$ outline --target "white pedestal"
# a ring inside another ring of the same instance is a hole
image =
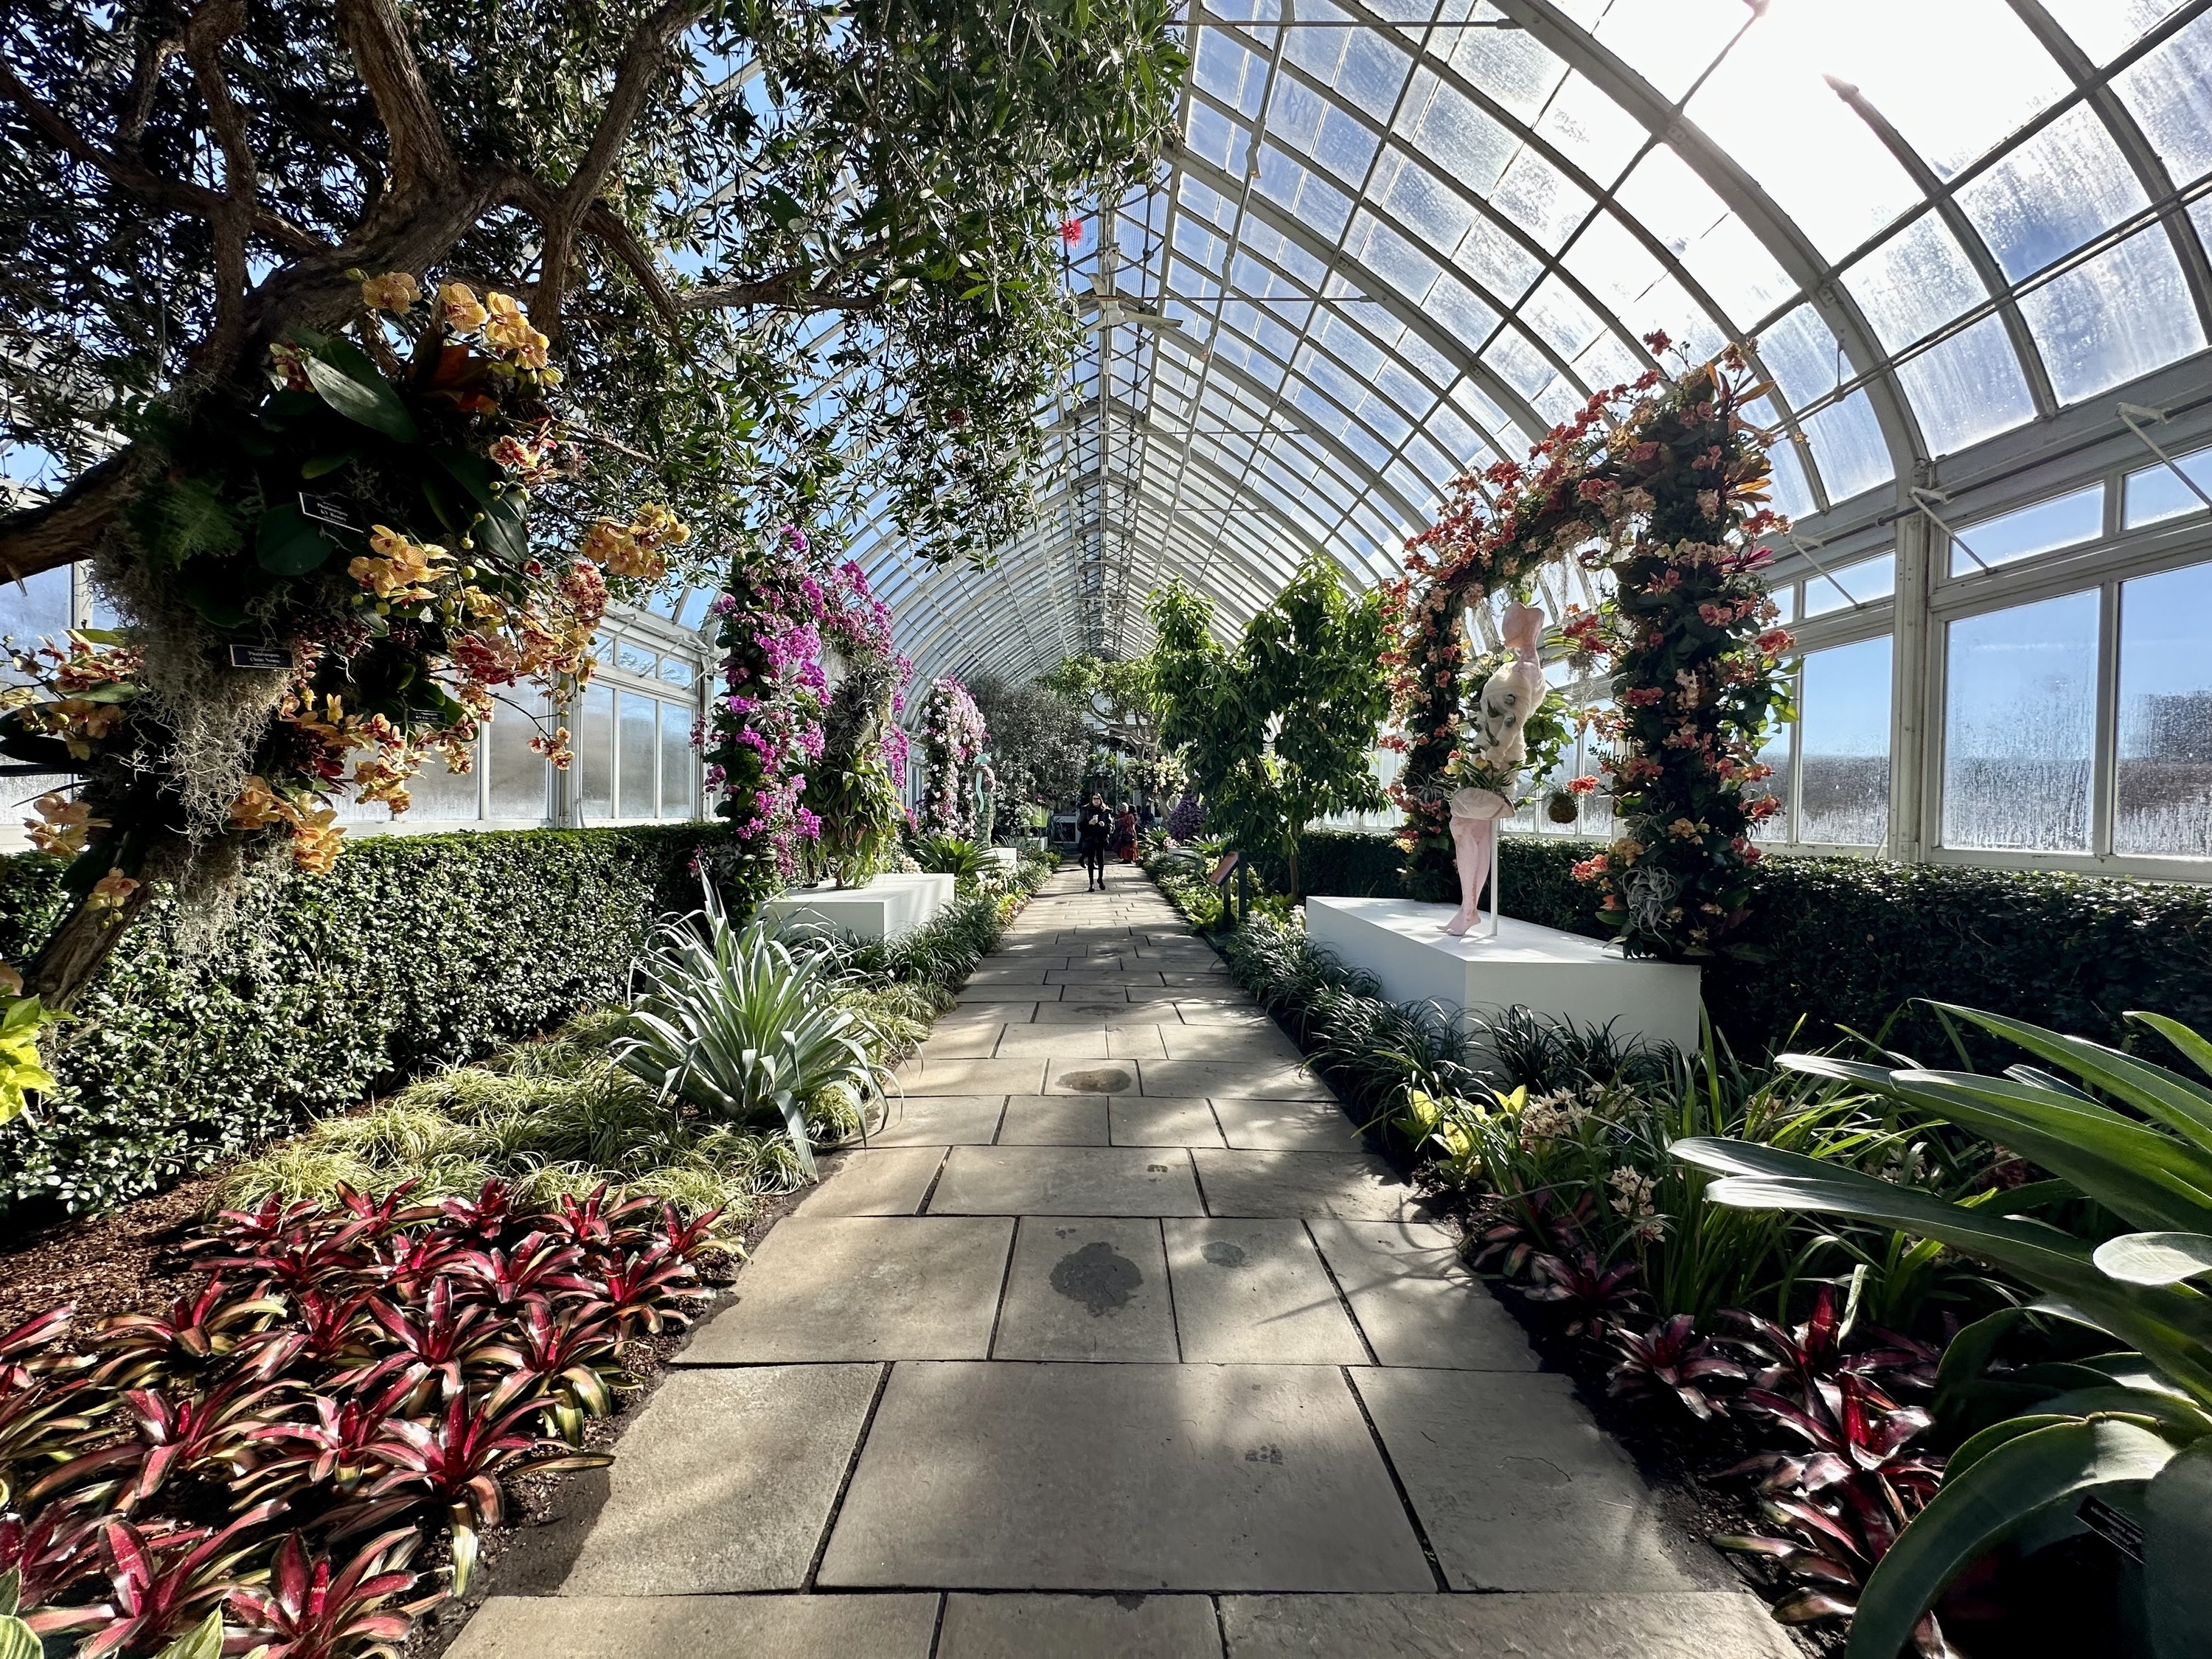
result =
[[[1476,1013],[1517,1006],[1588,1027],[1611,1024],[1615,1035],[1695,1048],[1699,1042],[1700,969],[1693,965],[1624,959],[1615,945],[1504,916],[1494,939],[1456,939],[1438,931],[1455,907],[1389,898],[1309,897],[1305,908],[1309,937],[1334,951],[1346,963],[1375,975],[1394,1002],[1431,1001]]]
[[[1004,876],[1011,876],[1016,872],[1018,864],[1018,854],[1015,848],[994,846],[985,849],[983,854],[986,864],[991,872]]]
[[[866,940],[893,939],[931,921],[955,901],[955,878],[948,873],[885,873],[855,889],[812,888],[788,891],[766,902],[762,909],[773,930],[781,933],[803,923],[848,933]]]

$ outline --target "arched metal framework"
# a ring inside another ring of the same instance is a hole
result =
[[[1143,599],[1170,574],[1188,575],[1240,624],[1316,549],[1361,586],[1389,575],[1455,472],[1524,450],[1595,388],[1632,378],[1655,361],[1643,338],[1661,329],[1692,355],[1747,341],[1772,390],[1779,499],[1808,550],[1916,513],[1916,489],[1967,495],[2045,449],[2076,450],[2121,432],[2118,403],[2148,384],[2166,392],[2212,335],[2212,0],[1202,0],[1187,16],[1193,64],[1175,151],[1158,185],[1094,213],[1070,265],[1092,325],[1090,348],[1053,407],[1035,524],[985,572],[921,566],[878,511],[859,527],[854,550],[894,609],[918,672],[1033,674],[1073,651],[1138,653],[1148,644]]]

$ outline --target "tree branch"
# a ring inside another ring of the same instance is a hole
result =
[[[638,242],[629,226],[603,201],[594,201],[586,213],[581,228],[608,247],[636,279],[661,317],[672,329],[679,319],[680,310],[650,253]]]
[[[788,270],[767,277],[742,282],[720,283],[682,292],[673,296],[678,307],[684,311],[768,307],[784,309],[837,310],[857,314],[880,309],[884,302],[882,295],[872,292],[843,292],[801,285],[796,270]]]
[[[244,0],[205,0],[191,18],[185,32],[185,54],[224,156],[225,186],[222,207],[210,219],[214,232],[216,322],[201,350],[209,362],[226,362],[242,334],[247,288],[246,239],[257,207],[259,183],[258,167],[246,129],[245,117],[231,91],[221,64],[221,47],[244,27]]]
[[[148,42],[141,51],[134,69],[124,118],[118,125],[116,136],[118,144],[136,152],[149,120],[163,70],[169,58],[183,50],[183,42],[173,36],[164,36]]]
[[[554,339],[560,336],[559,313],[577,231],[612,175],[651,89],[664,69],[670,44],[707,11],[701,0],[665,0],[630,37],[617,70],[614,84],[586,153],[546,219],[538,282],[530,306],[532,324]]]
[[[0,580],[18,581],[91,556],[100,537],[137,489],[140,454],[135,445],[107,458],[84,471],[58,495],[46,502],[0,517]]]
[[[389,138],[391,167],[379,215],[411,210],[419,197],[453,188],[459,183],[460,167],[427,87],[397,0],[338,0],[336,15],[339,32],[353,58]]]
[[[82,133],[22,82],[4,59],[0,58],[0,91],[21,109],[31,127],[67,155],[103,174],[118,188],[150,206],[185,213],[212,222],[225,210],[226,198],[214,191],[160,173],[134,158],[102,147]],[[252,216],[252,230],[272,242],[301,252],[326,252],[327,243],[276,213],[257,206]]]

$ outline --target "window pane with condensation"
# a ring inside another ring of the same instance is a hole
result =
[[[1804,659],[1800,728],[1799,842],[1870,848],[1883,844],[1887,836],[1891,769],[1889,754],[1893,641],[1887,635],[1810,653]]]
[[[1942,844],[1952,848],[2085,851],[2088,848],[2100,600],[2094,590],[1954,622],[1948,625],[1942,825]]]
[[[1950,573],[1954,577],[1970,576],[1984,569],[2096,539],[2103,529],[2104,485],[2099,483],[1968,526],[1955,526],[1957,539],[1953,544]]]
[[[529,744],[542,733],[539,722],[548,708],[544,695],[515,688],[505,692],[484,740],[489,775],[489,817],[520,823],[541,823],[548,817],[550,763]]]
[[[2125,583],[2121,586],[2118,747],[2115,776],[2114,850],[2119,854],[2212,857],[2212,563],[2202,563]]]
[[[664,819],[685,820],[694,816],[699,764],[690,741],[695,713],[685,705],[663,701],[659,705],[660,734],[660,815]]]
[[[2212,168],[2212,14],[2198,18],[2115,78],[2113,87],[2158,151],[2177,185],[2191,182]]]
[[[2044,9],[2061,23],[2093,61],[2101,64],[2112,58],[2179,8],[2183,0],[2041,0]]]
[[[576,758],[573,763],[579,775],[582,817],[585,825],[601,824],[614,817],[614,692],[604,685],[587,687],[582,696],[579,730],[573,744]]]
[[[2192,296],[2165,227],[2155,224],[2021,296],[2020,304],[2062,404],[2079,403],[2200,350],[2206,343]]]
[[[2034,418],[2034,402],[2001,319],[1992,315],[1899,362],[1896,371],[1935,455],[1950,454]]]
[[[2212,448],[2172,455],[2172,468],[2162,462],[2127,475],[2124,487],[2123,527],[2130,530],[2207,509],[2207,496],[2212,496]]]

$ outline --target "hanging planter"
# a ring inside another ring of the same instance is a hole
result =
[[[532,685],[550,695],[591,675],[591,640],[608,599],[605,577],[655,579],[689,532],[660,507],[590,526],[578,550],[558,555],[532,548],[531,497],[580,465],[552,401],[562,375],[514,300],[449,283],[424,302],[414,277],[400,272],[362,280],[362,339],[296,330],[271,351],[265,386],[247,402],[155,426],[165,465],[96,568],[126,625],[114,631],[78,630],[15,658],[27,685],[0,714],[0,751],[82,780],[40,800],[33,843],[71,861],[64,883],[79,901],[26,973],[32,991],[64,1003],[94,971],[157,876],[196,890],[224,878],[239,853],[282,846],[301,870],[327,871],[342,845],[341,805],[384,804],[396,817],[409,807],[408,781],[431,756],[465,773],[476,733],[508,689]],[[540,727],[531,745],[565,767],[568,733]]]

